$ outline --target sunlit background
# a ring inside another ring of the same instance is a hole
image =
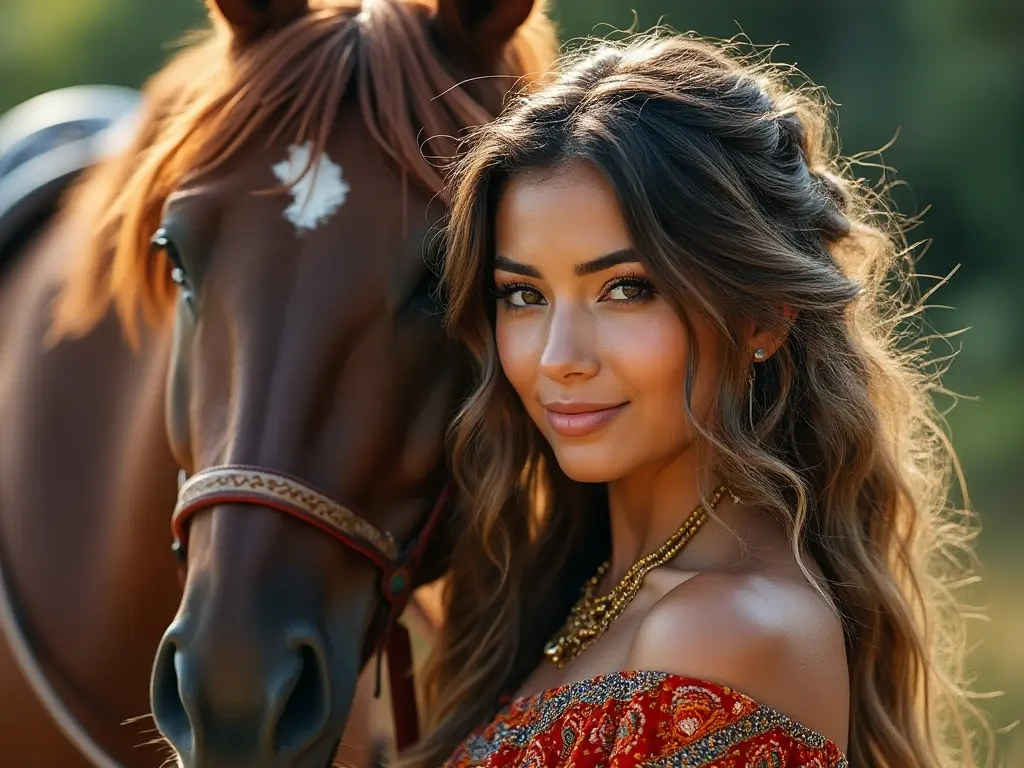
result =
[[[979,691],[1003,691],[1005,695],[983,702],[998,730],[1024,717],[1024,521],[1019,508],[1024,472],[1024,251],[1020,244],[1024,175],[1024,2],[1009,0],[706,0],[554,0],[553,7],[564,40],[630,27],[647,28],[659,22],[719,38],[743,34],[759,46],[783,42],[773,58],[798,66],[837,102],[844,153],[863,153],[891,144],[882,157],[907,185],[895,189],[894,197],[904,214],[927,212],[911,239],[932,241],[918,268],[929,275],[955,274],[930,302],[955,309],[933,309],[928,319],[940,331],[970,330],[950,341],[958,355],[945,383],[963,397],[949,415],[954,443],[964,464],[973,504],[984,524],[978,547],[985,579],[975,598],[986,606],[991,622],[973,627],[972,638],[980,645],[971,657]],[[109,83],[137,87],[159,67],[183,33],[204,23],[205,9],[199,0],[0,0],[0,112],[49,89],[80,83]],[[1024,767],[1024,728],[999,734],[1001,757],[1008,768]]]

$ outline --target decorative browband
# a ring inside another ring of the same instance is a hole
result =
[[[172,523],[175,538],[182,543],[185,538],[185,522],[196,511],[223,503],[250,503],[271,508],[297,517],[352,545],[363,544],[374,551],[364,553],[383,565],[395,564],[399,557],[399,546],[391,535],[375,526],[360,515],[303,482],[283,474],[248,466],[229,465],[203,469],[181,484]]]

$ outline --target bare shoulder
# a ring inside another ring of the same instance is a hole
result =
[[[681,584],[656,603],[640,623],[623,668],[662,671],[726,685],[824,735],[842,749],[846,749],[849,706],[849,686],[844,637],[841,620],[812,586],[795,577],[770,574],[707,572]]]

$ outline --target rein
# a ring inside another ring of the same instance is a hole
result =
[[[3,573],[2,561],[0,561],[0,629],[3,633],[16,663],[26,682],[45,710],[53,719],[70,743],[97,768],[122,768],[121,764],[107,754],[70,710],[47,677],[35,656],[15,609],[11,590]]]
[[[449,509],[453,493],[452,482],[446,483],[418,535],[404,545],[399,545],[391,533],[376,526],[364,516],[343,505],[296,477],[255,466],[241,465],[222,465],[202,470],[180,484],[177,506],[172,516],[173,548],[184,569],[186,560],[188,520],[199,511],[222,504],[252,504],[292,516],[324,532],[371,561],[381,572],[381,594],[388,607],[384,633],[377,649],[377,673],[376,696],[380,694],[382,656],[388,656],[389,682],[397,748],[400,753],[419,738],[419,729],[409,632],[398,620],[407,604],[415,583],[415,575],[428,545],[442,517]]]

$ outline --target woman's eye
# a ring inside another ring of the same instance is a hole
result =
[[[623,281],[609,288],[606,295],[611,301],[628,302],[641,300],[649,294],[651,289],[647,284],[639,281]]]
[[[543,296],[535,289],[524,287],[511,287],[501,292],[503,298],[507,304],[517,307],[535,306],[543,303]]]

